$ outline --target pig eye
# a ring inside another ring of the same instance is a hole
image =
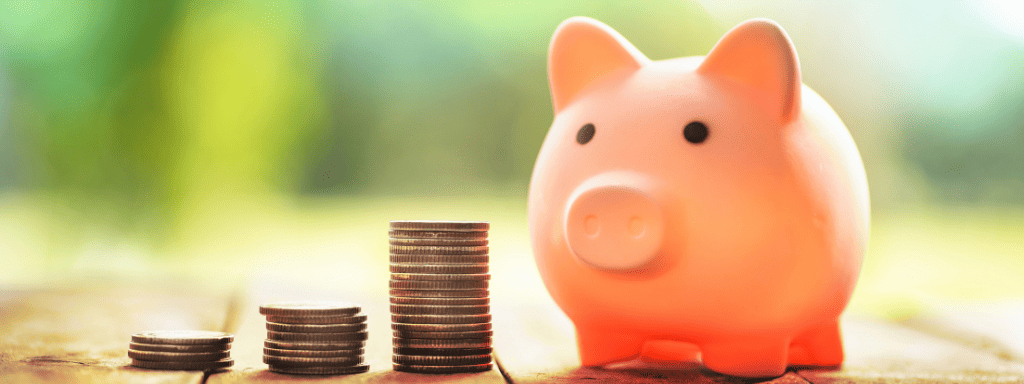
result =
[[[592,123],[588,123],[579,129],[576,135],[576,140],[580,145],[586,144],[591,141],[594,136],[596,131],[595,127]]]
[[[703,123],[694,121],[686,125],[683,131],[683,135],[686,140],[691,143],[695,144],[699,144],[705,141],[709,134],[708,129]]]

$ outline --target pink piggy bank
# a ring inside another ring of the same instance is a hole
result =
[[[783,375],[788,365],[840,366],[843,354],[838,318],[847,304],[857,279],[869,231],[868,189],[862,161],[850,134],[829,104],[802,83],[797,56],[788,35],[772,20],[749,20],[729,31],[707,56],[651,61],[610,27],[588,18],[572,18],[558,26],[549,50],[549,74],[555,117],[535,164],[529,194],[529,225],[537,267],[552,297],[575,324],[581,364],[592,367],[656,354],[658,360],[700,359],[707,368],[724,374],[752,377]]]

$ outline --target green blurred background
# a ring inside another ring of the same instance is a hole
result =
[[[25,286],[81,274],[175,274],[226,280],[304,276],[359,288],[375,280],[359,272],[386,263],[386,221],[396,219],[491,219],[494,267],[520,270],[536,283],[526,230],[525,199],[531,168],[552,117],[546,77],[546,48],[557,23],[573,15],[591,16],[611,25],[653,60],[705,54],[723,33],[746,18],[769,16],[788,30],[800,56],[804,82],[828,99],[852,132],[867,166],[873,209],[873,238],[853,308],[895,317],[936,300],[984,300],[1024,297],[1024,28],[1024,8],[1014,1],[750,1],[496,2],[471,0],[439,2],[328,1],[226,2],[178,1],[0,1],[0,266],[0,286]]]

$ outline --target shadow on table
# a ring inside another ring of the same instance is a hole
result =
[[[807,383],[794,372],[790,371],[778,378],[742,378],[723,375],[706,369],[698,362],[691,362],[667,364],[635,361],[608,367],[597,368],[585,367],[579,367],[546,377],[545,382],[553,377],[562,382],[612,383],[631,382],[658,383],[676,383],[680,382],[693,383],[736,384],[769,383]]]

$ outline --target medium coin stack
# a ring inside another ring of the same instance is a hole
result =
[[[282,302],[261,305],[259,312],[267,317],[266,327],[268,335],[265,341],[263,361],[269,365],[270,371],[287,374],[312,375],[328,375],[351,374],[367,372],[369,368],[363,361],[364,348],[367,337],[366,315],[362,314],[360,306],[341,302]]]
[[[420,373],[459,373],[491,371],[491,317],[489,313],[488,222],[404,221],[391,221],[390,226],[390,295],[393,336],[393,368],[397,371]]]
[[[170,370],[217,370],[232,366],[234,362],[230,357],[230,349],[233,336],[227,333],[208,331],[149,331],[133,334],[127,355],[132,359],[132,365],[140,368]]]

